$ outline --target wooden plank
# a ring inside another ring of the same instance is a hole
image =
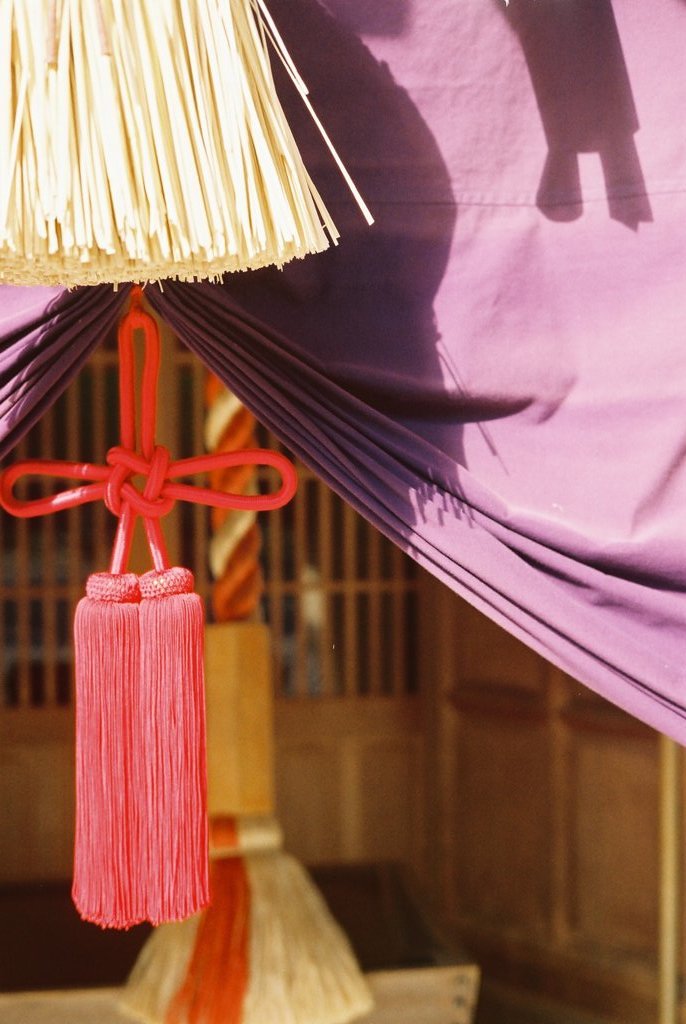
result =
[[[5,709],[0,715],[0,745],[34,742],[40,744],[50,741],[63,742],[68,745],[74,742],[74,715],[72,709],[64,707],[54,708],[55,707],[35,708],[25,708]]]
[[[455,924],[455,934],[465,945],[488,979],[503,985],[522,987],[522,979],[526,977],[526,988],[531,994],[538,993],[560,1002],[567,1008],[595,1013],[607,1024],[655,1024],[657,1017],[657,973],[655,965],[642,956],[634,956],[603,950],[600,946],[576,944],[564,950],[554,949],[548,944],[534,944],[527,935],[503,928],[496,921],[488,928],[463,916]],[[551,1024],[558,1019],[552,1016]]]
[[[550,776],[554,797],[551,803],[551,881],[551,940],[556,946],[563,947],[569,942],[572,928],[570,899],[572,866],[570,845],[573,825],[571,818],[571,795],[572,781],[570,775],[571,760],[569,731],[561,716],[567,703],[569,690],[567,677],[559,670],[549,665],[550,674],[548,688],[549,735],[548,752]]]
[[[275,710],[277,766],[277,811],[285,831],[287,848],[306,863],[327,863],[371,859],[382,856],[417,867],[422,829],[421,795],[423,775],[422,708],[419,699],[374,698],[361,696],[353,699],[327,698],[276,701]]]
[[[402,588],[396,584],[393,590],[393,621],[390,639],[390,656],[393,667],[393,693],[397,696],[406,693],[408,689],[406,676],[405,641],[405,601],[406,591],[404,585]],[[404,578],[404,555],[398,547],[394,546],[392,554],[393,579],[397,581]]]
[[[372,1013],[360,1020],[360,1024],[472,1024],[478,994],[479,972],[474,965],[459,965],[453,967],[374,972],[367,975],[376,1005]],[[115,989],[90,989],[77,991],[8,994],[0,995],[0,1013],[4,1024],[91,1024],[95,1020],[101,1024],[127,1024],[131,1020],[118,1007],[119,991]]]
[[[460,727],[460,741],[454,752],[457,780],[451,827],[459,838],[452,867],[461,911],[484,923],[498,921],[501,928],[525,931],[533,940],[546,941],[550,931],[550,835],[549,810],[553,796],[549,776],[544,769],[547,740],[545,722],[519,720],[515,728],[509,718],[501,721],[463,715]]]
[[[566,724],[577,732],[594,733],[629,740],[642,740],[649,743],[654,743],[655,732],[646,725],[615,706],[603,701],[589,699],[585,695],[571,699],[560,713]],[[577,688],[581,684],[575,684]]]
[[[367,667],[359,664],[357,588],[355,585],[357,560],[356,555],[356,514],[350,506],[346,505],[343,514],[343,536],[341,540],[343,547],[345,590],[345,606],[344,649],[342,663],[344,670],[344,693],[347,699],[356,696],[360,690],[360,673]]]
[[[459,622],[460,633],[456,648],[461,664],[459,685],[477,688],[485,684],[539,695],[544,702],[547,677],[546,662],[535,652],[505,631],[465,602],[460,602]]]
[[[370,700],[363,697],[342,701],[338,698],[319,698],[315,702],[305,698],[298,700],[276,700],[275,707],[277,737],[279,741],[296,743],[309,742],[316,736],[325,740],[330,744],[332,738],[353,735],[361,739],[400,735],[421,730],[423,719],[422,700],[417,696],[408,696],[401,699],[391,697],[377,698]]]
[[[307,634],[304,612],[311,582],[309,576],[306,553],[306,542],[307,530],[312,528],[307,521],[307,490],[311,485],[311,481],[307,480],[300,484],[299,494],[291,504],[292,517],[293,580],[299,592],[299,599],[293,603],[293,636],[295,692],[298,696],[307,696],[309,692]]]
[[[0,748],[0,818],[4,826],[0,833],[0,883],[18,883],[26,881],[68,878],[71,871],[73,856],[74,772],[73,747],[69,740],[45,737],[39,744],[32,736],[25,741],[4,742]],[[33,718],[40,717],[42,708],[30,708]]]
[[[101,1024],[131,1024],[131,1017],[118,1008],[118,992],[114,989],[58,992],[23,993],[15,995],[0,995],[0,1016],[4,1024],[93,1024],[94,1020]]]
[[[575,941],[592,944],[601,949],[649,956],[656,948],[658,929],[657,879],[659,871],[658,846],[658,781],[657,734],[649,746],[641,739],[630,741],[623,737],[582,731],[571,735],[571,830],[568,838],[571,859],[570,888],[571,921]]]
[[[371,972],[367,976],[375,1002],[375,1009],[367,1016],[361,1019],[360,1024],[471,1024],[475,1017],[480,981],[480,973],[478,967],[471,965],[459,965],[448,967],[435,967],[376,972]]]
[[[676,742],[665,736],[660,736],[660,921],[659,946],[659,1024],[678,1024],[681,982],[679,969],[680,949],[680,920],[682,913],[682,901],[681,850],[683,843],[682,796],[681,787],[682,749]]]
[[[57,629],[56,616],[57,610],[55,597],[56,585],[56,568],[57,558],[55,520],[54,516],[48,516],[40,521],[40,531],[42,535],[42,559],[43,591],[40,602],[42,630],[43,660],[43,704],[56,706],[57,702],[56,668],[57,656]],[[56,435],[56,419],[54,406],[40,421],[40,435],[41,457],[55,458],[54,439]],[[43,493],[49,493],[50,487],[46,480],[43,487]]]
[[[19,707],[30,707],[30,679],[29,675],[31,642],[29,616],[29,602],[27,598],[26,590],[31,574],[29,537],[32,522],[21,519],[16,523],[16,534],[14,593],[17,604],[17,624],[16,647],[14,652],[18,693],[17,703]],[[26,438],[18,445],[17,458],[24,459],[28,457],[28,451]]]
[[[381,695],[383,691],[383,659],[381,623],[381,602],[382,598],[380,572],[379,532],[359,517],[366,537],[366,545],[368,557],[367,572],[370,586],[369,611],[369,693],[373,695]]]
[[[318,504],[317,538],[318,539],[317,564],[320,575],[321,598],[323,606],[323,614],[320,649],[322,689],[322,695],[333,696],[336,690],[334,647],[335,640],[332,627],[332,609],[330,597],[332,580],[332,538],[330,529],[332,502],[333,495],[330,489],[318,482],[319,499]]]

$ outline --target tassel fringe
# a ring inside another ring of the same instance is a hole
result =
[[[77,803],[73,898],[81,917],[105,927],[126,928],[143,921],[178,921],[195,913],[208,903],[208,845],[206,807],[203,617],[201,600],[193,591],[193,576],[188,570],[175,568],[138,577],[133,574],[95,574],[89,578],[86,597],[78,604],[75,621],[76,675],[76,785]]]
[[[144,731],[140,749],[145,752],[145,792],[149,795],[146,818],[146,844],[142,856],[141,872],[147,891],[146,918],[154,924],[187,918],[209,902],[206,784],[206,746],[204,692],[204,620],[202,602],[193,591],[193,574],[184,568],[149,572],[140,577],[140,652],[141,706],[138,718]]]
[[[103,927],[124,928],[141,919],[139,866],[141,821],[140,763],[135,753],[136,712],[139,687],[139,584],[135,574],[112,575],[103,573],[90,576],[87,585],[87,596],[80,601],[75,615],[76,685],[76,825],[72,898],[82,917]]]

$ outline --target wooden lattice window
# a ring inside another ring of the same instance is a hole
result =
[[[417,577],[414,564],[337,497],[306,468],[301,465],[298,497],[284,510],[261,516],[265,581],[264,614],[272,629],[277,695],[283,697],[339,697],[409,694],[417,688]],[[45,518],[21,521],[0,513],[0,540],[3,570],[0,580],[0,631],[2,638],[0,709],[68,707],[72,699],[72,615],[89,572],[107,568],[115,521],[102,505],[90,505]],[[108,447],[118,440],[117,358],[114,339],[101,346],[71,386],[16,450],[13,457],[101,460]],[[203,368],[192,354],[166,337],[161,436],[178,458],[203,451]],[[211,584],[207,566],[209,518],[205,508],[180,504],[164,524],[173,558],[195,570],[197,591],[206,598]],[[36,483],[25,497],[39,496],[43,485]],[[277,442],[264,432],[260,442],[279,447]]]
[[[278,692],[286,697],[389,695],[413,693],[417,686],[417,572],[415,564],[320,481],[310,470],[299,464],[299,495],[288,507],[262,518],[266,583],[265,614],[276,638],[276,675]]]

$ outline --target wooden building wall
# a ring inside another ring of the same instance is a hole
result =
[[[451,929],[469,946],[489,977],[633,1024],[656,1021],[658,913],[658,735],[556,669],[436,583],[429,582],[425,599],[432,602],[442,635],[436,646],[432,677],[437,743],[428,745],[435,753],[433,768],[442,797],[432,825],[436,839],[431,884],[437,906],[444,907]]]

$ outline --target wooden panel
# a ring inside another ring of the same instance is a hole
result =
[[[358,791],[360,795],[358,845],[349,852],[357,859],[398,860],[406,864],[416,865],[421,856],[422,836],[422,744],[419,736],[373,741],[355,746],[351,752],[357,773]]]
[[[570,897],[572,923],[578,937],[611,948],[648,953],[655,949],[657,935],[658,823],[658,779],[655,743],[635,742],[590,734],[578,734],[572,747],[571,776],[572,815],[570,841],[572,870]]]
[[[614,1022],[646,1024],[657,1019],[657,991],[658,787],[656,737],[650,729],[593,694],[590,690],[525,649],[464,604],[450,597],[436,602],[436,685],[432,690],[438,713],[428,717],[427,749],[441,781],[433,827],[437,835],[434,897],[490,978],[550,995],[569,1008],[578,1006]],[[684,918],[683,966],[686,970],[686,922]]]
[[[325,863],[342,859],[341,775],[328,743],[324,739],[296,745],[277,744],[276,801],[277,815],[284,830],[286,848],[305,863]]]
[[[561,951],[544,942],[533,943],[528,936],[517,936],[500,932],[495,926],[487,933],[467,925],[460,928],[459,936],[467,946],[474,961],[480,965],[490,989],[492,983],[516,987],[520,991],[543,994],[556,1001],[558,1012],[539,1017],[532,1002],[527,1016],[511,1015],[520,1024],[559,1024],[568,1017],[559,1012],[563,1008],[575,1019],[570,1011],[581,1010],[586,1024],[656,1024],[658,1018],[656,1002],[657,984],[656,973],[644,957],[611,955],[602,947],[597,946]],[[509,1024],[510,1018],[505,1011],[497,1021]],[[587,1012],[592,1014],[590,1022],[586,1016]]]
[[[20,714],[16,720],[18,727],[9,732],[7,715],[0,736],[0,882],[4,883],[68,878],[71,874],[73,857],[74,781],[73,735],[71,725],[71,713],[61,713],[32,711],[31,716],[31,732],[24,728],[27,716]],[[47,722],[35,723],[41,718],[48,718]]]
[[[458,685],[488,684],[539,693],[543,690],[548,674],[548,666],[544,659],[470,606],[462,601],[458,615],[459,631],[455,641],[455,655],[458,660],[456,667],[456,681]]]
[[[622,714],[614,705],[610,705],[601,697],[592,690],[560,669],[555,669],[561,688],[570,702],[577,701],[581,701],[599,707],[610,707]]]
[[[422,732],[423,714],[422,702],[419,697],[398,698],[358,698],[348,701],[343,701],[336,698],[305,699],[301,700],[277,699],[275,706],[277,743],[281,746],[286,743],[303,744],[314,738],[332,746],[345,737],[352,736],[365,740],[372,740],[381,737],[398,737]]]
[[[276,701],[276,761],[277,813],[284,827],[288,848],[307,863],[393,858],[416,867],[422,855],[422,794],[424,765],[419,698],[370,698],[347,701],[336,700]]]
[[[461,723],[458,743],[456,805],[450,827],[456,837],[455,866],[455,886],[461,911],[484,922],[495,921],[502,927],[520,926],[535,931],[544,930],[549,918],[550,828],[551,793],[547,763],[546,731],[544,727],[518,722],[516,730],[497,720],[465,717]]]

